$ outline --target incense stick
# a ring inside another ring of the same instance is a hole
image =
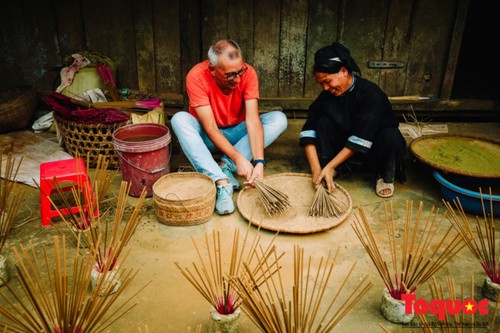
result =
[[[432,299],[437,300],[455,300],[464,302],[466,299],[470,299],[474,300],[474,292],[475,288],[474,283],[474,275],[472,275],[469,289],[466,293],[465,283],[460,283],[457,289],[454,278],[449,276],[446,277],[444,286],[437,281],[436,277],[432,276],[432,282],[428,284],[431,292]],[[442,332],[450,332],[454,331],[459,332],[465,331],[465,327],[470,327],[472,332],[474,332],[474,328],[476,323],[474,319],[474,313],[467,315],[462,311],[452,315],[445,310],[441,315],[445,318],[433,319],[429,319],[430,315],[422,314],[418,315],[423,324],[422,327],[424,331],[429,333],[433,331],[428,324],[429,322],[438,322],[442,323]],[[495,318],[494,315],[490,323],[491,328],[490,332],[493,332]],[[447,289],[447,295],[445,292]],[[459,288],[460,292],[457,291]]]
[[[309,211],[309,216],[322,217],[328,218],[333,217],[338,217],[344,214],[347,210],[347,205],[334,194],[335,189],[330,193],[324,186],[320,185],[316,190],[314,195],[313,202]]]
[[[282,213],[292,205],[288,196],[288,195],[273,187],[261,180],[256,179],[252,182],[258,192],[260,200],[263,205],[270,216]]]
[[[324,302],[327,288],[331,288],[330,279],[331,279],[336,257],[328,256],[326,260],[322,257],[314,270],[311,257],[305,262],[303,248],[295,245],[294,252],[294,262],[293,285],[291,295],[285,291],[283,278],[280,271],[266,278],[262,286],[256,283],[255,274],[245,267],[245,274],[231,277],[229,282],[235,288],[242,300],[242,309],[253,322],[264,332],[330,332],[337,325],[372,286],[367,277],[363,278],[342,304],[338,305],[337,300],[351,276],[354,264],[344,278],[337,291],[328,303]]]
[[[276,256],[273,261],[270,254],[275,252],[274,238],[264,250],[260,244],[260,236],[256,233],[251,243],[248,238],[251,223],[249,224],[242,243],[240,237],[238,229],[234,230],[233,240],[231,249],[222,249],[220,241],[220,233],[214,230],[211,238],[205,233],[205,251],[192,239],[196,251],[199,259],[198,263],[192,262],[193,271],[186,267],[182,267],[179,262],[174,262],[177,267],[192,286],[221,314],[228,314],[232,313],[240,306],[241,300],[230,285],[228,280],[228,276],[239,276],[243,266],[246,266],[251,272],[264,272],[261,276],[256,279],[256,284],[261,284],[270,271],[276,272],[278,268]],[[224,264],[229,257],[229,267]],[[260,269],[265,265],[268,269]]]
[[[482,219],[475,217],[475,233],[470,225],[474,224],[470,222],[458,198],[454,202],[457,212],[455,211],[450,203],[444,200],[443,201],[449,213],[449,220],[454,226],[473,255],[481,265],[483,269],[492,282],[500,284],[500,250],[496,246],[495,225],[493,207],[492,193],[490,187],[490,210],[491,214],[487,214],[486,211],[482,193],[480,188],[480,194],[483,211]]]
[[[94,192],[95,192],[100,204],[105,200],[109,192],[111,186],[119,171],[117,170],[109,170],[110,160],[103,155],[99,153],[92,180],[92,187]],[[90,161],[90,153],[87,153],[87,170],[91,169],[89,163]]]
[[[1,253],[11,229],[16,216],[19,210],[21,199],[24,195],[24,191],[18,184],[16,180],[17,174],[22,162],[22,157],[16,165],[16,160],[10,153],[6,157],[4,166],[4,155],[0,154],[0,232],[0,253]]]
[[[449,226],[444,233],[438,232],[446,214],[442,214],[441,219],[439,212],[432,207],[425,222],[420,226],[423,210],[423,205],[421,201],[414,222],[413,219],[413,202],[407,202],[403,237],[397,237],[392,202],[390,202],[390,212],[385,201],[384,204],[386,217],[385,221],[391,261],[389,265],[385,256],[380,252],[381,248],[371,229],[369,221],[362,207],[353,224],[353,228],[357,236],[376,267],[388,291],[394,299],[401,299],[401,294],[412,293],[423,283],[429,279],[460,250],[465,246],[458,234],[452,234],[453,226]],[[396,252],[398,238],[402,241],[400,254]]]
[[[88,295],[91,272],[95,262],[95,248],[83,255],[77,248],[74,258],[69,258],[66,249],[66,241],[64,236],[61,240],[55,235],[54,240],[54,259],[50,259],[46,248],[42,246],[42,256],[38,255],[33,243],[27,248],[21,246],[20,250],[13,249],[17,259],[16,270],[22,287],[21,292],[29,301],[22,301],[18,291],[7,285],[8,294],[0,289],[0,296],[5,302],[0,303],[0,313],[6,318],[6,322],[1,324],[8,325],[13,331],[22,332],[91,332],[103,331],[133,308],[137,304],[131,304],[132,299],[147,286],[147,284],[129,297],[122,295],[124,289],[128,287],[137,272],[120,270],[122,274],[123,286],[116,294],[105,297],[99,297],[95,291]]]
[[[108,270],[104,268],[107,267],[111,270],[115,267],[116,262],[131,238],[142,218],[143,213],[142,209],[147,193],[144,188],[141,193],[132,212],[131,212],[127,220],[124,213],[129,206],[127,203],[131,184],[122,180],[116,206],[112,214],[113,220],[108,223],[106,213],[95,216],[90,212],[99,211],[99,192],[90,192],[89,186],[84,185],[83,191],[87,191],[87,195],[82,195],[80,189],[72,188],[71,192],[74,200],[79,207],[83,207],[87,206],[87,213],[84,209],[80,209],[78,213],[74,213],[69,209],[72,205],[66,197],[62,194],[64,193],[56,179],[54,179],[55,187],[57,191],[63,198],[61,207],[53,201],[51,197],[45,194],[51,204],[56,210],[67,228],[73,236],[73,243],[83,243],[84,246],[89,248],[94,247],[99,244],[96,252],[97,270],[102,272]],[[60,233],[64,234],[56,224],[53,224]],[[67,210],[70,214],[62,214],[63,209]],[[87,201],[86,198],[92,198]]]

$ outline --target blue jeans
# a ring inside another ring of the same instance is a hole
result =
[[[183,111],[174,114],[171,120],[171,126],[177,138],[184,153],[196,171],[207,175],[215,181],[227,178],[213,157],[211,153],[219,152],[218,148],[214,145],[205,132],[201,124],[197,119],[187,112]],[[264,135],[264,147],[268,146],[278,138],[287,128],[287,119],[285,114],[280,111],[273,111],[260,115],[260,117],[263,127]],[[251,160],[252,154],[246,127],[246,121],[230,127],[218,129],[227,139],[246,159]],[[220,159],[227,165],[233,173],[237,171],[235,163],[225,155]]]

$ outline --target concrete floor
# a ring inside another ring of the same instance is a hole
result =
[[[128,265],[141,270],[123,296],[130,295],[151,280],[151,282],[135,299],[139,304],[125,316],[111,326],[109,332],[138,332],[147,326],[150,333],[166,332],[187,333],[187,328],[201,324],[206,332],[210,306],[185,279],[175,266],[174,261],[187,266],[197,259],[192,240],[200,244],[205,234],[215,230],[219,231],[225,247],[230,244],[235,229],[239,229],[243,235],[247,227],[247,221],[237,212],[228,216],[213,215],[207,223],[188,227],[170,226],[159,223],[154,212],[153,199],[147,199],[144,208],[146,213],[128,246],[133,250],[127,260]],[[349,218],[339,226],[323,232],[305,235],[280,234],[275,242],[280,252],[286,253],[281,262],[283,278],[291,282],[293,269],[293,246],[298,245],[303,247],[306,255],[318,260],[339,248],[337,263],[334,269],[334,281],[342,276],[356,262],[352,280],[346,285],[345,290],[349,291],[364,275],[368,275],[374,286],[335,328],[335,332],[360,332],[361,328],[366,332],[383,332],[380,323],[390,332],[420,332],[420,329],[404,328],[400,325],[388,322],[380,313],[380,305],[383,283],[369,257],[362,247],[351,226],[359,207],[363,207],[377,236],[383,236],[383,201],[374,193],[374,181],[357,174],[336,181],[350,193],[354,207]],[[408,151],[406,167],[407,184],[396,183],[392,202],[399,222],[404,217],[407,201],[422,202],[426,213],[434,206],[442,210],[441,195],[428,167],[414,160]],[[290,120],[288,131],[265,151],[268,162],[267,175],[286,172],[309,173],[308,167],[302,149],[296,142],[303,120]],[[38,248],[41,244],[50,247],[52,236],[57,233],[53,227],[41,228],[39,219],[36,215],[39,207],[38,191],[28,186],[22,213],[28,214],[30,208],[34,218],[21,226],[15,226],[3,252],[12,266],[15,262],[11,247],[25,245],[30,241]],[[482,299],[480,288],[485,278],[484,272],[466,247],[436,274],[438,281],[444,284],[446,275],[454,277],[456,284],[463,283],[470,286],[471,276],[474,275],[476,300]],[[448,123],[449,133],[475,135],[500,141],[500,123]],[[190,166],[174,140],[171,171]],[[240,321],[238,333],[259,332],[254,324],[243,314]],[[274,232],[261,230],[262,244],[267,244],[275,236]],[[485,323],[491,320],[494,303],[490,302],[490,313],[487,317],[476,315],[475,320]],[[338,289],[338,284],[332,284],[324,298],[329,299]],[[429,287],[425,285],[419,288],[419,292],[429,300]],[[9,283],[18,291],[20,285],[14,276]],[[116,191],[121,178],[117,176],[112,191]],[[496,332],[500,327],[500,320],[496,319]],[[476,328],[476,332],[488,332]],[[130,198],[132,204],[137,200]]]

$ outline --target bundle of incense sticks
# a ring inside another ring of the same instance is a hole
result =
[[[474,284],[474,275],[472,274],[471,279],[469,292],[467,292],[464,283],[462,283],[458,286],[456,286],[454,278],[450,276],[446,277],[446,282],[444,286],[438,282],[434,276],[432,278],[432,283],[429,283],[432,299],[437,300],[445,300],[464,301],[469,298],[473,300],[475,287]],[[433,333],[431,322],[441,322],[446,323],[448,327],[444,326],[445,330],[442,332],[462,332],[462,328],[467,327],[469,323],[474,328],[474,317],[469,314],[467,314],[463,311],[452,315],[445,312],[448,311],[443,311],[444,318],[434,319],[429,320],[428,315],[424,314],[418,314],[419,318],[422,323],[422,330],[426,333]],[[493,332],[495,318],[493,316],[491,328],[490,332]],[[447,287],[448,295],[445,294],[445,285]],[[474,304],[474,313],[476,310],[476,304]],[[457,289],[462,292],[457,293]],[[456,330],[452,330],[452,328],[456,328]],[[475,332],[473,328],[471,332]]]
[[[347,205],[335,196],[334,191],[330,192],[323,186],[321,185],[316,189],[313,201],[309,211],[309,216],[330,218],[331,217],[338,217],[344,214],[347,209]]]
[[[303,248],[295,245],[294,252],[294,265],[293,284],[291,292],[285,292],[284,286],[288,285],[280,272],[264,279],[263,285],[256,283],[258,275],[262,274],[266,275],[266,272],[252,272],[245,267],[245,274],[238,277],[231,277],[230,282],[242,299],[242,309],[253,322],[264,332],[284,332],[288,333],[309,332],[315,332],[324,333],[332,331],[335,327],[372,286],[367,275],[362,279],[341,305],[337,303],[337,296],[342,293],[344,287],[350,279],[355,264],[354,263],[336,291],[330,296],[327,290],[332,288],[330,281],[337,254],[333,258],[330,253],[326,260],[322,256],[315,272],[311,257],[305,262]]]
[[[122,226],[122,223],[125,219],[125,212],[128,207],[127,201],[131,186],[131,184],[122,180],[115,210],[113,211],[112,220],[109,224],[106,220],[106,215],[99,212],[98,217],[88,213],[99,209],[99,205],[98,192],[91,192],[95,197],[86,202],[86,198],[91,198],[90,191],[87,195],[82,195],[80,189],[72,188],[71,190],[73,198],[77,206],[83,207],[88,204],[88,212],[82,209],[77,213],[73,213],[68,208],[73,206],[70,202],[70,198],[65,197],[63,190],[57,180],[55,182],[57,193],[60,194],[62,204],[55,203],[49,195],[47,197],[51,204],[58,212],[65,225],[74,237],[78,244],[74,244],[78,247],[80,242],[86,247],[93,247],[99,244],[96,253],[96,258],[97,262],[96,266],[99,271],[112,270],[116,266],[115,264],[134,233],[138,225],[142,218],[143,213],[142,208],[147,193],[145,189],[141,193],[132,212]],[[62,214],[62,209],[68,209],[69,215]],[[60,233],[64,234],[55,223],[54,225]],[[84,191],[89,191],[88,186],[84,186]],[[78,231],[87,231],[82,233]]]
[[[112,72],[110,67],[102,63],[100,63],[96,66],[96,70],[104,85],[110,94],[113,101],[117,101],[121,100],[121,98],[117,91]]]
[[[99,292],[94,290],[89,295],[89,289],[92,269],[95,263],[95,248],[84,254],[77,249],[73,258],[67,256],[65,237],[60,241],[58,237],[54,236],[54,258],[50,258],[44,245],[41,253],[32,243],[28,248],[13,249],[17,259],[16,270],[22,287],[19,292],[7,284],[0,293],[3,301],[0,305],[0,312],[7,320],[1,324],[16,332],[96,332],[105,331],[111,324],[131,310],[136,304],[131,304],[132,299],[147,286],[147,284],[128,297],[122,293],[137,274],[137,270],[125,270],[121,268],[118,271],[123,282],[121,287],[115,294],[104,297],[99,297]],[[105,275],[99,278],[99,283],[104,284]]]
[[[105,200],[109,192],[111,185],[118,174],[120,170],[109,170],[110,160],[103,155],[99,154],[93,175],[92,180],[92,187],[96,197],[100,204]],[[87,170],[90,170],[89,161],[90,163],[90,152],[89,152],[86,159],[87,163]]]
[[[443,231],[439,230],[446,214],[441,214],[441,218],[438,210],[433,207],[423,222],[423,204],[421,201],[414,222],[413,220],[413,205],[411,201],[407,203],[403,237],[398,236],[394,219],[393,205],[390,201],[390,214],[388,211],[387,202],[384,202],[387,239],[383,241],[390,245],[390,258],[381,254],[381,249],[374,234],[371,229],[370,224],[363,208],[358,209],[360,213],[356,218],[352,226],[363,246],[375,265],[393,299],[401,299],[402,294],[415,292],[418,286],[424,283],[465,246],[459,234],[453,232],[453,226],[451,225]],[[403,251],[398,253],[396,244],[399,239],[403,243],[399,245]]]
[[[5,159],[5,164],[3,163],[4,159],[4,155],[0,154],[0,235],[0,253],[4,246],[18,212],[22,198],[24,194],[24,190],[17,183],[16,178],[22,161],[22,157],[16,165],[16,159],[10,154],[7,155]]]
[[[282,213],[288,209],[291,205],[288,195],[269,185],[258,179],[253,180],[253,184],[258,191],[259,197],[267,212],[271,216]]]
[[[479,217],[475,218],[476,222],[475,233],[473,232],[472,225],[464,211],[462,206],[459,200],[455,201],[456,213],[450,203],[444,200],[443,201],[449,213],[448,218],[455,227],[471,252],[481,265],[489,278],[495,283],[500,284],[500,251],[496,245],[494,213],[493,210],[493,199],[491,187],[489,191],[490,203],[490,210],[491,214],[486,213],[485,205],[481,189],[480,194],[483,213],[482,221]]]
[[[265,249],[260,244],[260,236],[256,233],[252,242],[249,237],[250,223],[242,243],[240,237],[238,228],[234,231],[232,249],[225,249],[221,248],[220,235],[219,231],[213,231],[211,239],[205,234],[205,251],[201,251],[201,249],[193,239],[194,246],[198,255],[199,263],[192,263],[194,271],[182,266],[176,261],[175,264],[184,276],[209,303],[221,314],[229,314],[234,312],[240,306],[241,300],[238,295],[230,285],[228,279],[229,276],[239,276],[243,266],[253,272],[265,272],[269,277],[279,269],[277,261],[283,254],[279,256],[275,255],[274,238]],[[267,275],[262,275],[256,278],[256,283],[263,283],[261,278]],[[223,264],[229,262],[229,267]]]

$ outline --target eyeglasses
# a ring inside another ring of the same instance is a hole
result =
[[[237,72],[233,72],[225,73],[220,70],[217,67],[216,69],[221,73],[225,75],[227,81],[233,81],[239,76],[241,77],[248,69],[248,68],[244,63],[244,67],[238,71]]]

